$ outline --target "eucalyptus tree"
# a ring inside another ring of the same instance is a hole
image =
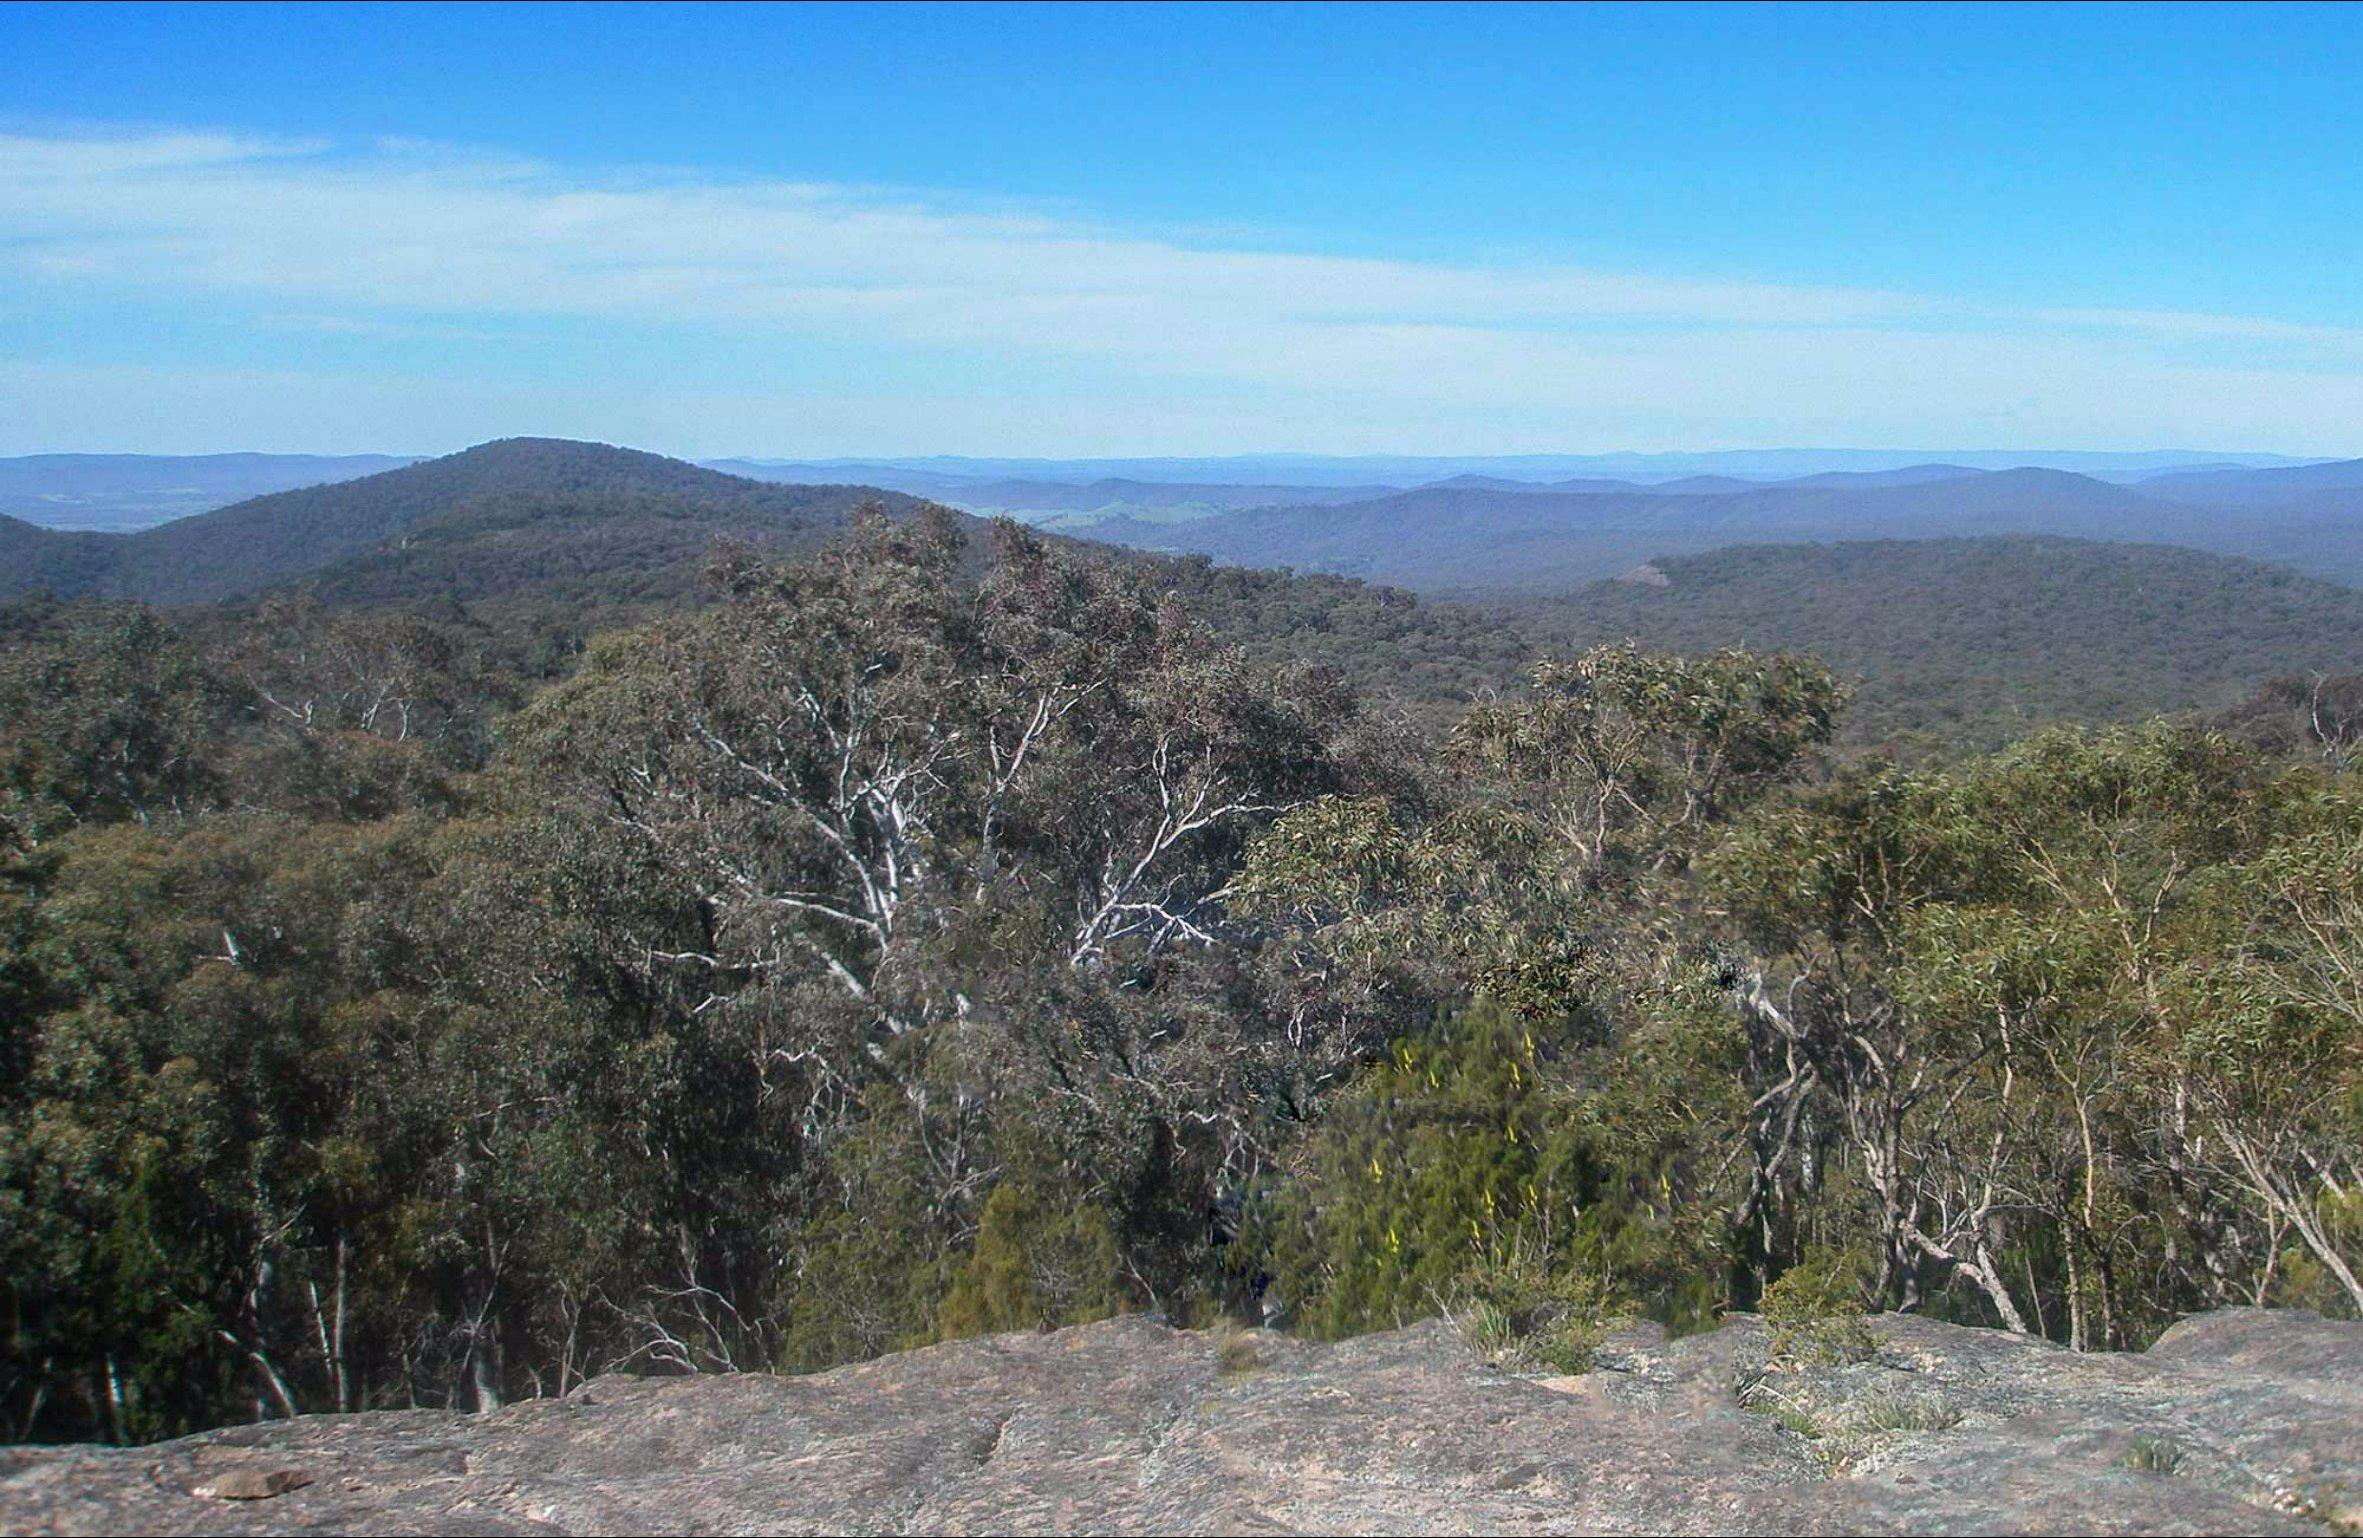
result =
[[[1725,1238],[1708,1213],[1734,1164],[1727,1145],[1744,1123],[1738,1029],[1718,991],[1721,961],[1701,946],[1686,917],[1689,862],[1730,818],[1779,788],[1831,737],[1845,690],[1811,660],[1730,652],[1689,660],[1617,646],[1535,666],[1523,692],[1477,702],[1452,732],[1441,765],[1409,795],[1328,797],[1285,815],[1257,840],[1239,887],[1241,904],[1276,926],[1264,963],[1294,980],[1293,1017],[1372,1047],[1395,1035],[1394,1061],[1367,1074],[1274,1200],[1288,1227],[1269,1252],[1328,1327],[1390,1315],[1469,1265],[1570,1269],[1692,1317],[1713,1307]],[[1372,1154],[1374,1140],[1410,1155]]]
[[[1453,729],[1436,770],[1403,794],[1327,797],[1290,812],[1259,837],[1237,891],[1242,906],[1274,924],[1308,1010],[1368,1016],[1382,1032],[1415,1023],[1434,1003],[1482,993],[1539,1021],[1585,1013],[1608,978],[1657,968],[1672,938],[1680,878],[1699,843],[1727,818],[1778,784],[1831,736],[1846,694],[1839,680],[1812,660],[1732,651],[1690,660],[1616,645],[1535,665],[1522,692],[1477,701]]]
[[[0,815],[31,844],[74,827],[126,819],[148,826],[220,806],[229,794],[224,760],[242,710],[238,690],[206,669],[197,651],[161,615],[140,606],[76,607],[38,616],[29,631],[0,648]]]
[[[612,974],[750,1106],[740,1144],[772,1147],[802,1172],[903,1147],[926,1225],[965,1240],[1021,1143],[1073,1200],[1131,1201],[1112,1186],[1204,1181],[1258,1135],[1269,1084],[1286,1081],[1294,1047],[1227,978],[1256,937],[1227,906],[1238,860],[1252,831],[1289,807],[1344,783],[1333,739],[1351,708],[1316,681],[1249,665],[1130,571],[998,524],[982,570],[947,514],[898,523],[871,513],[838,545],[790,566],[734,556],[715,571],[722,600],[704,613],[608,640],[519,720],[505,781],[546,827],[544,846],[582,874],[554,882],[614,923],[592,937]]]
[[[2351,810],[2314,777],[2253,759],[2219,737],[2160,723],[2106,734],[2057,730],[1951,772],[1867,771],[1746,820],[1706,863],[1709,895],[1739,959],[1740,1007],[1759,1048],[1751,1081],[1757,1170],[1742,1215],[1755,1227],[1758,1265],[1770,1267],[1778,1213],[1879,1254],[1878,1296],[1910,1308],[1963,1288],[1990,1319],[2092,1348],[2141,1340],[2181,1309],[2268,1296],[2289,1235],[2353,1307],[2355,1233],[2345,1214],[2355,1182],[2357,1041],[2348,982],[2355,964],[2351,873],[2363,864]]]
[[[2179,1159],[2235,1195],[2263,1235],[2256,1295],[2267,1296],[2286,1234],[2356,1314],[2363,1310],[2363,1011],[2363,808],[2344,785],[2299,803],[2286,834],[2250,861],[2211,875],[2214,948],[2186,960],[2168,993],[2168,1038],[2161,1062],[2172,1084]]]

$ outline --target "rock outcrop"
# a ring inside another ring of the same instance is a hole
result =
[[[13,1532],[228,1532],[629,1533],[679,1531],[2061,1532],[2259,1533],[2351,1530],[2363,1511],[2363,1326],[2280,1312],[2233,1311],[2185,1320],[2142,1355],[2081,1356],[2044,1344],[1898,1316],[1874,1321],[1875,1357],[1832,1367],[1770,1365],[1766,1330],[1752,1319],[1674,1342],[1639,1330],[1610,1337],[1587,1374],[1539,1380],[1481,1367],[1440,1323],[1330,1346],[1261,1334],[1220,1339],[1134,1318],[1058,1332],[957,1343],[808,1377],[602,1378],[569,1396],[469,1418],[428,1411],[309,1417],[131,1449],[33,1448],[0,1452],[0,1528]]]

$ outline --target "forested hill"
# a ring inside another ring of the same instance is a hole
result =
[[[1922,732],[1951,745],[1992,745],[2050,720],[2121,720],[2228,704],[2271,675],[2363,667],[2363,592],[2247,560],[2168,546],[2100,543],[2050,537],[1998,538],[1727,547],[1704,555],[1661,560],[1633,575],[1519,607],[1537,634],[1568,646],[1626,639],[1688,653],[1730,646],[1812,652],[1862,680],[1847,730],[1857,743]]]
[[[560,440],[509,439],[362,479],[264,496],[131,535],[66,534],[11,521],[0,533],[0,597],[46,588],[64,597],[97,596],[171,604],[219,600],[314,577],[326,595],[354,601],[400,602],[448,595],[475,598],[524,593],[557,599],[650,597],[688,584],[716,538],[728,537],[785,549],[807,548],[841,526],[847,511],[869,496],[906,508],[911,499],[861,488],[769,485],[626,449]]]
[[[0,596],[12,597],[39,588],[62,594],[80,594],[100,591],[123,539],[102,534],[55,531],[0,513]]]

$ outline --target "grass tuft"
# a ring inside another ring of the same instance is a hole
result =
[[[2185,1452],[2181,1445],[2170,1438],[2146,1434],[2135,1437],[2124,1457],[2125,1466],[2141,1471],[2161,1475],[2173,1475],[2184,1459]]]
[[[1243,1375],[1262,1369],[1266,1364],[1259,1345],[1252,1333],[1234,1326],[1224,1326],[1215,1331],[1215,1349],[1219,1376],[1227,1377]]]

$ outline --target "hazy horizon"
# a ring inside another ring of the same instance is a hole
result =
[[[176,451],[111,448],[37,448],[0,454],[0,462],[47,459],[355,458],[438,458],[504,438],[543,438],[605,443],[705,464],[736,462],[765,465],[1089,464],[1100,463],[1165,464],[1411,463],[1642,462],[1670,465],[1713,460],[1770,459],[1878,461],[1864,468],[1894,468],[1955,461],[1971,468],[2049,467],[2053,461],[2089,460],[2290,465],[2336,462],[2363,456],[2343,453],[2299,453],[2154,445],[2135,449],[2049,448],[1924,448],[1851,445],[1764,444],[1714,449],[1561,449],[1492,453],[1462,453],[1438,449],[1400,449],[1337,453],[1287,448],[1182,453],[1153,450],[1076,454],[909,452],[889,450],[798,454],[760,450],[704,453],[639,442],[550,432],[504,433],[426,449],[374,446],[298,449],[237,445]]]
[[[761,481],[867,485],[1025,517],[1074,515],[1066,495],[1037,495],[1023,488],[1107,486],[1107,511],[1119,510],[1135,487],[1152,500],[1207,509],[1187,493],[1201,487],[1236,506],[1389,494],[1471,480],[1504,487],[1649,490],[1659,488],[1699,490],[1775,487],[1837,475],[1877,486],[1890,473],[1937,469],[1927,480],[2021,469],[2060,471],[2138,489],[2157,477],[2198,470],[2271,470],[2338,462],[2234,451],[2160,450],[2136,453],[2018,450],[1890,450],[1778,448],[1732,451],[1479,456],[1270,454],[1063,458],[929,454],[796,458],[753,454],[696,458],[691,463]],[[125,533],[301,486],[351,481],[445,455],[369,453],[310,455],[230,450],[198,455],[75,453],[0,456],[0,515],[54,529]]]

